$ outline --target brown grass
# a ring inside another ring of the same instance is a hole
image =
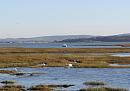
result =
[[[0,70],[0,73],[3,74],[12,74],[16,73],[16,71],[10,70]]]
[[[122,52],[120,53],[125,52],[130,52],[130,48],[0,48],[0,52],[1,54],[8,53],[117,53]]]
[[[4,85],[6,86],[1,86],[0,89],[0,91],[26,91],[23,86],[19,85]]]
[[[79,49],[75,48],[0,48],[0,67],[43,67],[39,64],[47,63],[47,66],[52,67],[61,67],[65,66],[70,63],[72,63],[74,67],[80,67],[103,68],[110,67],[109,64],[112,63],[126,64],[130,64],[130,57],[116,57],[108,55],[107,53],[130,52],[130,48],[77,48]]]

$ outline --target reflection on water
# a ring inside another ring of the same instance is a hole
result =
[[[125,57],[130,57],[130,53],[113,53],[112,56]]]
[[[130,67],[130,64],[125,64],[127,65],[123,64],[109,64],[109,66],[118,67]]]
[[[37,74],[33,76],[27,76],[19,77],[12,75],[10,75],[0,74],[0,81],[7,80],[15,80],[18,84],[25,85],[27,87],[29,87],[33,85],[44,84],[72,84],[76,86],[65,88],[65,90],[77,90],[84,87],[86,87],[82,84],[87,81],[102,81],[107,83],[109,87],[110,86],[115,87],[126,88],[130,90],[130,69],[128,68],[119,69],[115,68],[114,69],[110,68],[99,69],[97,68],[68,68],[70,69],[62,68],[63,67],[59,68],[55,67],[56,68],[18,68],[18,71],[26,73],[33,72],[33,73],[38,72],[38,73],[41,72],[43,73],[44,72],[48,74]],[[13,70],[13,68],[6,68],[8,69]]]
[[[120,46],[110,46],[113,45],[126,44],[127,43],[128,45],[129,42],[78,42],[76,43],[66,43],[68,48],[123,48]],[[31,48],[62,48],[64,43],[0,43],[0,47],[16,47]]]

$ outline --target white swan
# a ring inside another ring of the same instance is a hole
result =
[[[16,72],[18,71],[17,68],[14,68]]]
[[[73,64],[68,64],[69,67],[73,67]]]

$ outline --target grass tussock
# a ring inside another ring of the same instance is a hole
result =
[[[59,87],[62,88],[67,88],[73,86],[75,85],[73,85],[69,84],[71,85],[65,84],[63,85],[47,85],[48,87],[55,88]]]
[[[14,84],[15,82],[16,81],[7,80],[5,81],[0,82],[3,84]]]
[[[104,87],[100,88],[91,88],[81,89],[78,91],[129,91],[127,89],[119,88],[113,88]]]
[[[107,84],[103,82],[93,81],[89,81],[91,82],[85,82],[84,85],[88,85],[95,86],[102,86]]]
[[[36,85],[38,86],[33,86],[27,90],[31,91],[52,91],[52,88],[48,87],[50,86],[42,85]]]
[[[0,73],[3,74],[12,74],[17,72],[13,70],[12,70],[0,70]]]
[[[4,85],[6,86],[1,86],[0,89],[0,91],[26,91],[24,87],[20,85]]]
[[[39,85],[33,86],[27,90],[32,91],[53,91],[55,87],[56,88],[67,88],[75,85],[69,85],[66,84],[62,85]]]

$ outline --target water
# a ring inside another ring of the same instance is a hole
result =
[[[82,84],[87,81],[102,81],[107,83],[108,84],[107,86],[123,88],[128,88],[126,89],[130,90],[130,69],[128,68],[113,68],[115,69],[109,68],[102,69],[92,68],[72,68],[68,69],[62,68],[18,68],[19,71],[24,72],[44,72],[48,74],[36,74],[33,76],[27,76],[19,77],[12,75],[4,74],[0,74],[0,81],[9,80],[15,80],[18,84],[23,85],[27,87],[31,87],[32,85],[47,84],[71,84],[76,86],[65,88],[63,89],[69,91],[74,90],[78,90],[81,88],[85,88],[86,86]],[[80,43],[66,43],[67,44],[69,48],[123,48],[120,46],[111,46],[109,45],[125,44],[129,42],[96,42],[82,43],[78,42]],[[4,44],[0,44],[0,47],[14,47],[31,48],[62,48],[62,46],[64,43],[10,43],[6,43]],[[119,54],[113,54],[113,56],[126,56],[126,54],[125,55],[121,53]],[[14,70],[14,68],[8,68],[6,69]],[[128,55],[130,56],[130,53],[127,54]],[[102,46],[102,45],[106,45],[107,46]]]
[[[111,46],[111,45],[126,44],[130,43],[130,42],[80,42],[76,43],[65,43],[66,44],[67,44],[69,48],[123,48],[120,46]],[[62,46],[64,43],[0,43],[0,47],[16,47],[31,48],[62,48]]]
[[[112,56],[125,57],[130,57],[130,53],[113,53]]]
[[[15,80],[18,84],[25,85],[27,87],[29,87],[33,85],[44,84],[71,84],[75,85],[75,86],[67,88],[64,88],[64,90],[71,91],[79,90],[81,88],[85,88],[86,86],[82,84],[87,81],[102,81],[107,83],[108,85],[106,86],[114,87],[125,88],[129,90],[130,90],[130,68],[113,68],[115,69],[109,68],[101,68],[103,69],[95,68],[71,68],[67,69],[62,67],[60,68],[56,67],[52,68],[51,67],[49,68],[19,68],[17,69],[21,72],[44,72],[48,74],[42,74],[31,76],[19,77],[11,75],[0,74],[0,81],[7,80]],[[12,70],[15,68],[6,68]]]
[[[130,64],[109,64],[109,66],[118,67],[130,67]]]

